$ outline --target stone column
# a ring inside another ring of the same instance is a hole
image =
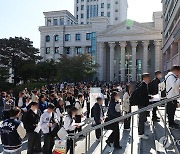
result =
[[[110,81],[114,81],[114,57],[115,49],[114,49],[116,44],[114,43],[116,42],[108,42],[110,49]]]
[[[137,70],[136,65],[136,49],[138,42],[137,41],[133,41],[131,42],[132,50],[132,81],[136,81],[136,68]]]
[[[121,82],[125,82],[125,48],[127,44],[125,43],[127,42],[120,42],[119,44],[121,48]]]
[[[160,40],[156,40],[154,41],[155,49],[155,71],[160,70],[160,72],[162,67],[161,66],[161,55],[162,57],[161,48],[161,41]]]
[[[103,59],[104,46],[104,42],[99,42],[98,45],[98,49],[99,53],[98,56],[99,70],[98,75],[99,73],[99,80],[102,81],[103,81],[103,66],[104,68],[103,62],[104,64]]]
[[[70,47],[70,52],[72,57],[75,56],[76,56],[75,49],[75,47]]]
[[[142,42],[143,46],[143,73],[147,73],[148,71],[148,51],[149,41],[144,41]]]

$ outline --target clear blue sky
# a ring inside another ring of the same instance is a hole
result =
[[[40,44],[40,35],[38,29],[39,26],[43,26],[44,24],[44,19],[43,12],[47,11],[64,10],[68,10],[72,13],[74,13],[74,0],[0,0],[0,18],[1,16],[0,25],[0,38],[7,38],[17,36],[27,37],[31,39],[34,43],[35,47],[39,48]],[[128,10],[128,18],[136,21],[141,22],[152,21],[152,13],[155,11],[161,11],[162,9],[161,0],[128,0],[129,7]]]

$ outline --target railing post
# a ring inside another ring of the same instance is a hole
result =
[[[75,139],[73,137],[72,141],[73,139],[73,154],[75,154]]]
[[[164,129],[165,138],[167,135],[167,131],[166,133],[167,129],[166,131],[167,118],[166,114],[167,112],[167,104],[165,104],[165,108],[164,119],[164,127],[165,131]]]
[[[103,128],[101,128],[101,136],[100,140],[101,144],[101,154],[103,153]]]
[[[88,152],[90,148],[90,131],[89,133],[88,137],[89,135],[88,142]]]
[[[134,131],[133,133],[134,129],[133,131],[134,121],[134,114],[132,117],[131,130],[131,154],[133,154],[133,143],[134,142],[133,139],[134,141],[133,136]]]
[[[85,144],[85,154],[87,154],[88,150],[87,149],[87,134],[86,132]]]

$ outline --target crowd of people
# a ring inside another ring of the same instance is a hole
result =
[[[22,141],[26,135],[28,142],[27,153],[32,154],[37,152],[41,152],[44,154],[51,154],[57,137],[57,132],[63,127],[68,134],[77,133],[82,131],[82,127],[80,124],[83,118],[85,119],[90,117],[94,119],[92,126],[95,126],[122,116],[131,112],[131,106],[136,105],[140,109],[156,102],[150,102],[154,95],[158,94],[162,76],[161,71],[155,71],[155,77],[151,82],[151,76],[147,73],[142,74],[142,81],[135,86],[133,84],[127,83],[122,85],[117,82],[110,83],[104,82],[91,82],[87,83],[83,82],[75,83],[68,83],[64,82],[59,84],[51,84],[47,86],[44,86],[40,89],[36,89],[30,91],[26,88],[22,91],[20,91],[18,97],[14,97],[12,91],[11,93],[1,92],[0,103],[0,112],[2,116],[1,132],[1,136],[3,151],[6,154],[12,153],[17,154],[21,154]],[[165,82],[165,93],[167,98],[170,98],[179,94],[180,82],[179,78],[180,76],[180,67],[175,65],[165,77],[164,84]],[[119,136],[119,122],[108,125],[106,129],[111,129],[112,132],[106,141],[108,146],[113,146],[117,149],[121,149]],[[179,125],[175,123],[174,118],[175,112],[178,103],[176,99],[167,104],[167,111],[169,126],[174,129],[180,129]],[[146,111],[139,114],[138,127],[139,138],[148,139],[148,137],[145,133],[145,125],[149,112]],[[101,89],[102,96],[97,97],[92,108],[90,108],[90,87],[100,87]],[[67,141],[67,151],[70,151],[70,154],[73,154],[73,140],[69,139]],[[130,126],[131,118],[129,118],[124,120],[124,130],[130,131]],[[156,113],[157,107],[152,110],[152,120],[155,122],[159,122],[160,120]],[[101,129],[96,129],[95,134],[98,141],[102,134]],[[41,141],[43,138],[44,144],[41,148]],[[121,98],[120,93],[124,92]],[[103,109],[107,109],[107,112]],[[80,137],[84,137],[82,134]]]

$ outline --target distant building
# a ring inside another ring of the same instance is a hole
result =
[[[111,25],[113,25],[121,22],[127,19],[127,11],[128,5],[127,0],[74,0],[74,14],[75,16],[78,20],[78,24],[90,24],[91,22],[90,18],[95,17],[108,17],[109,20]]]
[[[180,65],[180,0],[162,0],[163,8],[163,48],[162,47],[163,55],[163,68],[165,74],[173,65]]]
[[[92,57],[92,62],[100,65],[97,72],[97,76],[99,80],[113,81],[115,80],[124,82],[128,80],[136,81],[141,79],[141,74],[144,72],[149,72],[153,74],[155,70],[162,70],[162,53],[161,49],[162,35],[161,36],[162,28],[162,18],[161,20],[162,12],[155,12],[153,15],[153,22],[141,23],[135,21],[129,20],[125,20],[116,24],[111,21],[109,17],[105,16],[91,18],[89,24],[78,24],[79,21],[68,11],[53,11],[44,13],[45,17],[45,26],[39,27],[41,38],[41,42],[40,47],[41,55],[44,60],[51,59],[58,60],[63,53],[69,56],[75,56],[84,53],[90,54]],[[79,1],[79,3],[83,3]],[[100,3],[101,1],[97,1]]]

